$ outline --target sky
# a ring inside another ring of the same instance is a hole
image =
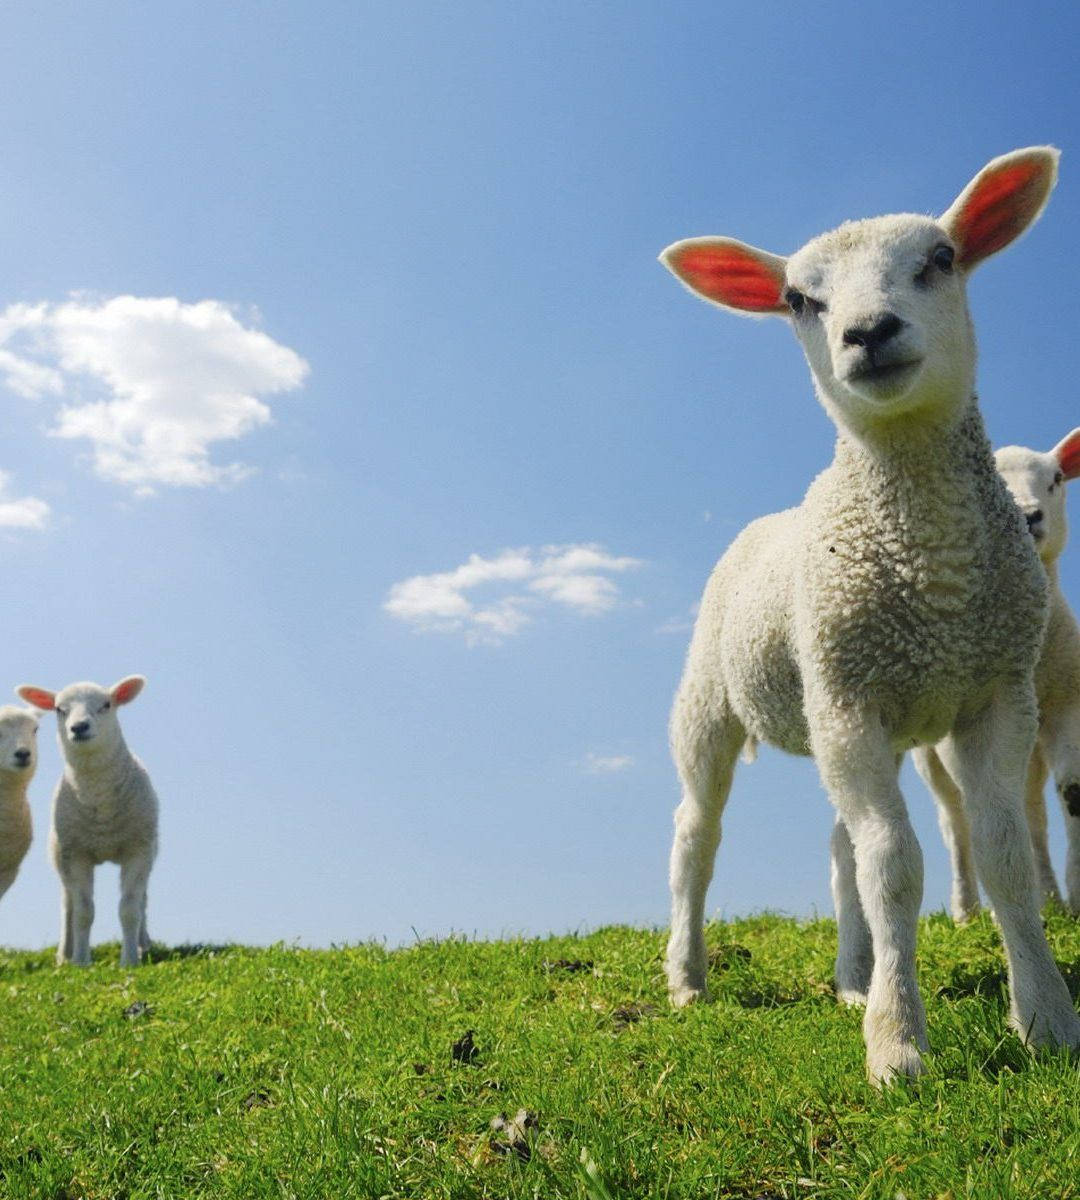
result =
[[[941,213],[988,158],[1044,141],[1063,149],[1060,183],[1038,227],[975,274],[969,292],[980,345],[980,397],[992,441],[1048,448],[1080,422],[1075,352],[1080,296],[1064,265],[1080,261],[1080,18],[1072,5],[601,3],[43,3],[9,6],[0,30],[5,103],[0,129],[0,526],[5,687],[148,677],[121,723],[161,796],[161,852],[150,883],[149,930],[162,941],[330,944],[452,935],[500,936],[667,922],[666,866],[678,790],[665,732],[697,599],[714,561],[748,520],[795,503],[831,457],[833,433],[785,323],[746,321],[693,300],[655,260],[680,237],[725,233],[782,254],[845,219],[893,211]],[[708,912],[829,913],[827,844],[832,815],[811,763],[768,751],[736,774]],[[60,889],[46,856],[49,798],[61,766],[49,717],[31,794],[36,840],[0,910],[0,944],[34,947],[56,942]],[[926,859],[925,908],[946,904],[949,877],[931,800],[908,766],[902,780]],[[118,937],[116,867],[98,869],[95,942]],[[1062,561],[1065,594],[1080,603],[1080,547]],[[1061,868],[1062,818],[1051,806],[1052,851]]]

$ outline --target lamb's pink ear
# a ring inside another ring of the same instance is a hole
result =
[[[1070,480],[1080,476],[1080,427],[1074,429],[1054,447],[1051,453],[1057,460],[1065,479]]]
[[[113,703],[119,706],[130,702],[136,698],[143,688],[146,681],[144,677],[137,675],[124,678],[111,688],[111,696]]]
[[[1017,150],[994,159],[981,170],[941,218],[940,223],[957,244],[957,265],[969,270],[1016,239],[1039,217],[1057,180],[1059,151],[1048,145]]]
[[[15,690],[18,696],[38,709],[49,711],[55,709],[55,693],[47,690],[30,685],[19,685]]]
[[[660,260],[693,292],[718,305],[749,315],[790,315],[790,310],[783,298],[786,260],[732,239],[705,237],[688,239],[674,243],[661,253]]]

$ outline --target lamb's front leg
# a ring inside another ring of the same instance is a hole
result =
[[[867,1071],[872,1082],[881,1084],[896,1076],[916,1076],[923,1070],[920,1050],[928,1049],[925,1014],[916,979],[915,952],[918,914],[922,895],[922,856],[899,789],[897,757],[876,714],[832,714],[812,732],[813,747],[822,780],[852,841],[858,894],[872,940],[873,962],[863,1026],[867,1050]]]
[[[61,879],[62,893],[62,929],[57,954],[58,965],[67,962],[83,966],[91,964],[90,932],[94,916],[93,885],[93,864],[82,858],[60,855],[55,862]]]
[[[1052,709],[1044,714],[1041,747],[1049,761],[1064,815],[1067,843],[1065,875],[1065,892],[1067,905],[1074,914],[1080,915],[1080,703],[1074,706]]]
[[[1047,944],[1040,918],[1040,898],[1037,890],[1031,841],[1023,808],[1024,785],[1036,733],[1036,707],[1032,688],[1018,685],[1001,691],[979,717],[945,740],[939,748],[944,763],[961,788],[967,805],[978,872],[1000,925],[1008,962],[1011,1000],[1011,1024],[1028,1044],[1080,1046],[1080,1021]]]
[[[140,850],[121,862],[119,914],[122,932],[121,966],[133,966],[139,963],[141,955],[140,935],[145,925],[146,899],[148,879],[153,861],[153,852]]]

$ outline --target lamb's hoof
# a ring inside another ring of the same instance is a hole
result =
[[[675,1009],[684,1008],[697,1003],[707,1003],[710,999],[707,989],[689,986],[678,986],[669,989],[670,1002]]]
[[[900,1079],[914,1079],[925,1073],[925,1067],[919,1050],[913,1042],[906,1042],[867,1050],[867,1072],[870,1083],[877,1088],[885,1087]]]
[[[838,1001],[845,1006],[852,1007],[865,1008],[867,1001],[867,989],[854,986],[842,986],[837,983],[835,991]]]
[[[1066,1049],[1074,1052],[1080,1050],[1080,1016],[1070,1007],[1055,1015],[1045,1017],[1040,1015],[1033,1021],[1022,1027],[1021,1023],[1014,1019],[1012,1024],[1026,1045],[1033,1051],[1043,1048],[1054,1049]]]

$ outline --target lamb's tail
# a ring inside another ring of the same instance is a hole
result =
[[[743,763],[751,764],[755,762],[757,757],[758,744],[758,739],[752,735],[748,735],[740,753],[740,758]]]

